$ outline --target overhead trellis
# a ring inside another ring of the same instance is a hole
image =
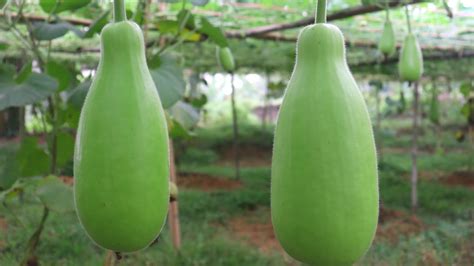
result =
[[[275,42],[285,47],[289,44],[294,45],[289,50],[293,49],[300,28],[313,23],[313,1],[269,1],[263,0],[258,3],[242,3],[230,1],[225,5],[212,0],[206,5],[193,7],[192,12],[209,18],[210,22],[223,28],[226,37],[240,40],[249,38]],[[415,13],[413,25],[418,36],[425,56],[425,60],[441,60],[454,59],[462,57],[474,57],[474,34],[472,33],[474,10],[466,8],[454,10],[454,19],[449,18],[453,13],[450,9],[446,10],[440,1],[414,0],[389,0],[388,5],[391,9],[391,16],[396,28],[399,49],[406,31],[403,13],[398,9],[405,5],[410,5],[411,11]],[[330,1],[328,20],[338,25],[345,34],[349,61],[354,66],[361,66],[375,64],[391,64],[397,61],[395,57],[382,61],[376,50],[384,18],[384,5],[361,6],[358,0],[347,0],[345,1]],[[154,17],[146,27],[150,31],[155,32],[159,30],[157,20],[175,18],[181,8],[181,4],[161,4],[155,11]],[[78,51],[83,56],[88,53],[98,53],[100,48],[96,39],[94,43],[89,41],[84,46],[80,40],[76,42],[80,46],[73,49],[68,49],[67,45],[56,45],[62,48],[53,50],[53,52],[70,56],[78,55]],[[85,28],[83,33],[93,24],[94,20],[80,17],[74,17],[62,15],[61,22]],[[43,22],[47,17],[39,12],[31,12],[23,15],[31,22]],[[70,38],[66,40],[58,40],[54,43],[70,42]],[[151,41],[148,45],[153,46],[157,42]],[[10,17],[15,18],[16,14],[12,13]],[[266,68],[263,62],[261,68]],[[252,67],[259,68],[258,64]],[[292,53],[288,52],[290,59]]]

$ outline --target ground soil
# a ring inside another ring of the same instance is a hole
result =
[[[275,251],[279,252],[283,254],[284,252],[274,234],[269,211],[258,210],[248,212],[244,215],[235,217],[228,222],[227,226],[234,237],[252,245],[258,248],[265,253],[269,253]],[[375,241],[387,241],[392,244],[397,243],[401,237],[407,237],[422,232],[426,227],[422,221],[416,216],[404,211],[388,209],[383,207],[380,209],[379,222]],[[426,254],[428,262],[429,260],[429,254]]]
[[[446,185],[453,186],[460,186],[469,188],[474,190],[474,171],[455,171],[444,177],[440,178],[440,182]]]
[[[396,210],[388,209],[382,206],[379,211],[379,224],[377,228],[376,241],[387,241],[393,244],[397,243],[401,237],[407,237],[412,235],[417,234],[424,230],[426,227],[422,221],[415,215],[405,211]]]
[[[198,189],[206,192],[218,190],[233,190],[242,187],[241,181],[235,180],[230,179],[226,177],[222,177],[212,176],[207,174],[195,173],[179,173],[177,179],[178,187]]]
[[[265,149],[261,147],[255,146],[249,146],[245,145],[239,147],[240,162],[240,166],[245,167],[252,167],[267,166],[271,165],[271,149]],[[227,146],[219,149],[219,158],[218,165],[231,167],[234,166],[234,151],[232,146]]]

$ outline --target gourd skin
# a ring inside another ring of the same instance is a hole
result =
[[[233,72],[235,69],[235,62],[231,51],[229,47],[223,47],[225,48],[218,47],[217,50],[217,54],[218,60],[223,69],[228,72]]]
[[[396,48],[396,43],[394,30],[392,24],[390,20],[388,20],[384,23],[384,27],[383,31],[382,36],[379,43],[379,50],[383,53],[388,56],[392,55],[395,52]]]
[[[419,80],[423,73],[423,61],[422,52],[419,45],[416,36],[410,32],[405,38],[401,51],[400,60],[398,66],[400,76],[402,80],[411,81],[415,81]]]
[[[104,248],[121,252],[129,252],[142,249],[149,245],[159,234],[164,223],[168,208],[169,196],[169,183],[168,133],[164,114],[159,97],[146,63],[143,36],[139,26],[132,22],[125,21],[107,25],[101,33],[102,52],[99,67],[85,101],[81,115],[76,143],[74,162],[75,186],[75,203],[80,222],[93,241]]]
[[[303,29],[298,39],[296,64],[282,103],[276,128],[272,164],[271,199],[272,221],[277,238],[289,255],[303,262],[313,265],[350,265],[359,259],[369,248],[376,230],[378,215],[378,186],[375,144],[369,115],[362,96],[352,76],[345,60],[344,42],[342,34],[338,28],[329,24],[317,24]]]

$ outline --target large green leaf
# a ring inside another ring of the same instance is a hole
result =
[[[30,61],[25,64],[24,64],[22,68],[19,72],[15,77],[15,82],[17,83],[21,83],[25,81],[30,75],[32,72],[32,61]]]
[[[74,151],[74,139],[72,135],[64,132],[59,132],[57,135],[57,163],[58,167],[62,167],[63,166],[72,159]]]
[[[33,24],[33,30],[32,32],[34,37],[38,40],[52,40],[63,36],[69,31],[73,31],[77,35],[81,37],[84,34],[80,30],[73,25],[67,22],[61,21],[60,22],[54,23],[41,22],[37,22]]]
[[[211,40],[221,47],[228,47],[229,45],[227,40],[223,32],[220,28],[213,25],[208,19],[204,17],[200,17],[200,22],[201,26],[199,27],[198,31],[208,36],[210,40]]]
[[[43,10],[47,13],[54,13],[56,14],[65,11],[69,11],[78,9],[87,5],[92,1],[90,0],[40,0],[40,5]]]
[[[159,59],[154,60],[159,62],[150,64],[150,71],[151,75],[159,93],[162,104],[164,108],[168,108],[172,106],[179,100],[182,98],[184,93],[186,84],[183,77],[183,70],[178,66],[173,58],[165,55],[166,56],[160,56]]]
[[[111,10],[106,10],[108,11],[103,12],[91,25],[87,31],[83,36],[83,38],[90,38],[94,36],[94,34],[99,33],[100,33],[102,29],[108,22],[110,11]]]
[[[54,176],[49,176],[38,182],[37,187],[35,193],[39,198],[43,204],[51,210],[62,213],[74,211],[74,207],[73,192],[72,188],[61,181],[58,177]]]
[[[48,156],[44,150],[38,144],[38,139],[34,137],[25,137],[22,141],[16,157],[18,164],[21,177],[27,177],[43,175],[48,173],[50,160]]]
[[[56,91],[58,85],[56,81],[47,75],[36,73],[31,73],[25,81],[19,84],[17,84],[13,78],[14,74],[7,68],[0,68],[0,110],[14,106],[23,106],[44,100]]]
[[[15,183],[19,176],[19,168],[18,163],[16,157],[16,152],[10,149],[3,148],[4,152],[0,153],[0,191],[8,189]]]
[[[83,104],[85,100],[85,98],[92,83],[90,79],[87,79],[74,88],[68,96],[68,101],[72,106],[78,110],[81,110]]]
[[[72,73],[64,65],[54,61],[51,60],[47,63],[46,68],[46,73],[50,76],[55,78],[58,82],[58,91],[62,91],[69,87],[69,86],[73,79],[74,78]]]
[[[459,89],[461,93],[462,93],[465,98],[469,98],[468,97],[470,94],[472,89],[471,84],[471,82],[467,81],[461,84]]]

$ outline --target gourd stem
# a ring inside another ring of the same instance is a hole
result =
[[[412,33],[410,19],[409,13],[407,5],[405,5],[405,9],[407,24],[409,34],[410,33]]]
[[[126,20],[126,16],[125,5],[124,0],[114,0],[114,21],[117,22],[125,21]]]
[[[327,0],[318,0],[316,16],[316,23],[326,23],[327,21],[326,14]]]

